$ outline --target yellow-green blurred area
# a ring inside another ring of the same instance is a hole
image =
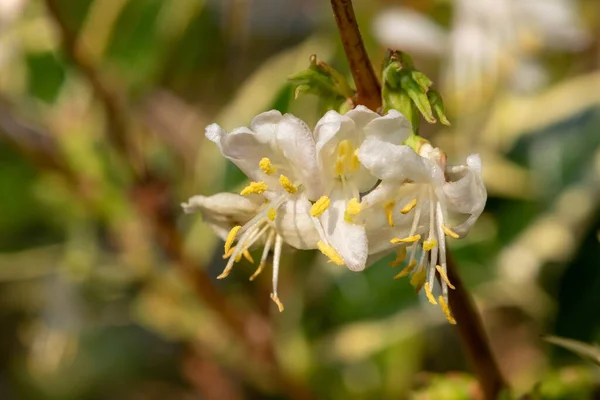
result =
[[[280,314],[269,298],[271,287],[270,268],[252,282],[247,281],[256,267],[242,260],[226,280],[215,280],[224,267],[221,242],[196,215],[184,215],[178,205],[192,195],[239,190],[246,178],[204,136],[204,127],[215,121],[227,129],[245,125],[258,113],[275,108],[314,123],[322,112],[317,98],[295,94],[286,77],[307,67],[312,53],[351,77],[328,2],[313,0],[0,0],[0,399],[64,400],[87,399],[475,399],[480,393],[457,334],[438,309],[416,294],[407,279],[395,280],[387,258],[358,274],[328,263],[320,254],[284,249],[278,289],[286,310]],[[591,344],[600,342],[600,3],[596,0],[355,0],[357,18],[376,71],[388,46],[408,52],[444,96],[452,127],[422,126],[422,134],[446,151],[451,162],[460,163],[470,153],[481,154],[489,197],[486,210],[467,238],[449,243],[461,274],[476,301],[502,371],[518,396],[531,392],[543,399],[591,399],[600,394],[600,370],[590,361],[543,341],[539,335],[554,335]]]

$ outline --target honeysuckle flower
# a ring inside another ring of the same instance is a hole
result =
[[[388,143],[399,144],[406,139],[411,132],[410,124],[403,115],[393,109],[383,117],[361,105],[343,115],[335,111],[327,112],[317,124],[314,131],[316,146],[318,169],[321,177],[323,192],[319,199],[312,207],[311,212],[320,240],[318,247],[334,263],[346,266],[355,272],[365,269],[368,253],[368,243],[360,203],[361,193],[367,192],[376,185],[378,178],[373,175],[359,162],[358,153],[366,139],[374,139]],[[378,149],[369,149],[373,152],[372,157],[377,157]]]
[[[369,237],[371,254],[384,254],[395,246],[398,250],[398,256],[392,265],[399,265],[407,255],[407,246],[410,250],[408,265],[396,277],[407,276],[412,273],[411,282],[419,291],[423,286],[430,303],[439,303],[450,322],[455,323],[448,306],[448,288],[454,288],[447,276],[446,247],[446,237],[459,238],[466,235],[483,210],[487,197],[487,193],[481,178],[481,162],[478,155],[468,156],[466,165],[446,167],[446,155],[423,140],[417,147],[417,152],[407,145],[398,145],[375,139],[369,139],[359,148],[358,157],[361,163],[375,176],[381,180],[380,184],[362,199],[361,205],[368,214],[367,231],[371,233]],[[437,299],[432,295],[436,270],[441,278],[441,294]],[[421,250],[420,256],[416,251]]]
[[[309,200],[317,197],[322,191],[316,158],[315,142],[309,129],[304,122],[289,114],[283,115],[276,110],[259,114],[250,124],[250,128],[240,127],[228,133],[214,123],[206,128],[206,137],[217,144],[222,154],[240,168],[252,180],[238,195],[222,193],[211,197],[197,196],[191,198],[188,203],[182,205],[186,212],[200,211],[206,220],[225,241],[224,258],[228,259],[225,269],[218,278],[224,278],[229,274],[235,262],[243,256],[251,259],[248,249],[255,244],[265,244],[259,265],[251,280],[261,272],[272,249],[273,253],[273,290],[271,297],[281,312],[284,308],[277,294],[278,273],[283,242],[299,249],[315,249],[319,238],[310,215],[311,204]]]

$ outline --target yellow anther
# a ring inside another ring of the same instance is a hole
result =
[[[270,175],[276,172],[277,170],[272,164],[270,160],[270,159],[265,157],[261,159],[259,163],[259,167],[265,174]]]
[[[407,252],[405,247],[398,247],[397,250],[396,258],[392,263],[391,261],[388,265],[392,267],[395,267],[399,265],[405,260]]]
[[[446,235],[455,239],[457,239],[460,237],[457,233],[453,231],[449,228],[442,224],[442,229],[443,231]]]
[[[441,279],[442,278],[449,288],[454,289],[455,289],[455,286],[450,282],[448,277],[446,273],[442,268],[440,265],[436,265],[436,269],[440,275]]]
[[[436,239],[428,239],[423,242],[423,250],[425,251],[429,251],[436,247],[438,243]]]
[[[265,264],[266,263],[261,262],[255,272],[250,276],[249,280],[252,281],[261,273],[264,268]]]
[[[439,296],[438,300],[441,307],[447,319],[450,324],[456,324],[456,321],[452,315],[451,311],[446,302],[443,296]]]
[[[396,203],[392,199],[384,204],[384,208],[387,219],[388,225],[392,227],[394,227],[393,215],[393,211]]]
[[[274,221],[277,215],[277,212],[275,208],[269,208],[268,213],[267,211],[267,216],[270,221]]]
[[[422,269],[416,272],[411,276],[410,283],[413,287],[415,287],[416,292],[418,292],[426,281],[426,270],[427,269],[423,268]]]
[[[402,214],[406,214],[410,212],[416,205],[418,200],[414,199],[403,207],[400,211]]]
[[[243,189],[240,193],[241,195],[256,194],[261,194],[266,191],[268,187],[267,187],[266,183],[265,183],[261,181],[259,182],[250,182],[250,184]]]
[[[223,258],[223,259],[227,259],[235,252],[236,246],[232,246],[227,253],[224,253]]]
[[[338,157],[343,157],[347,156],[353,151],[353,147],[350,141],[351,140],[346,139],[339,142],[338,147]]]
[[[422,238],[421,237],[418,233],[417,235],[410,236],[405,238],[394,238],[390,240],[391,245],[392,244],[403,243],[413,243],[418,241]]]
[[[276,304],[280,313],[284,311],[284,307],[282,303],[276,294],[272,293],[271,293],[270,297]]]
[[[318,248],[323,254],[329,258],[329,261],[338,265],[344,265],[344,262],[340,255],[337,252],[332,246],[328,245],[321,241],[320,240],[317,244]]]
[[[326,196],[323,196],[317,200],[311,207],[310,212],[311,216],[316,217],[320,216],[321,214],[329,208],[330,204],[330,198]]]
[[[432,293],[431,288],[429,282],[428,282],[424,284],[424,289],[426,296],[431,304],[436,305],[437,305],[437,303]]]
[[[360,203],[357,199],[358,198],[353,198],[348,202],[346,210],[350,215],[355,215],[359,214],[362,208],[362,207]]]
[[[414,270],[417,265],[417,262],[413,260],[410,264],[401,271],[395,276],[394,275],[394,279],[397,279],[402,278],[407,276]],[[412,277],[411,279],[411,285],[413,282]]]
[[[280,175],[280,182],[283,187],[288,193],[293,194],[297,192],[297,186],[296,186],[291,182],[289,178],[284,175]]]
[[[335,176],[340,176],[344,174],[344,161],[342,158],[338,158],[335,163],[335,169],[334,174],[335,172]]]
[[[360,166],[360,162],[358,156],[358,149],[354,150],[354,151],[350,160],[350,165],[349,163],[348,169],[350,172],[354,172],[358,170]]]
[[[229,253],[237,234],[242,227],[238,225],[232,228],[228,234],[224,246],[224,252],[226,256]]]
[[[244,252],[239,252],[241,253],[238,253],[235,259],[235,263],[236,262],[242,261],[241,260],[243,253]]]
[[[252,263],[253,265],[254,261],[248,249],[245,249],[242,253],[245,259],[251,263]]]

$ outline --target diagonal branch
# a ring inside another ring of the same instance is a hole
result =
[[[356,20],[351,0],[331,0],[331,4],[342,42],[349,63],[356,87],[358,93],[356,103],[364,105],[372,110],[377,111],[381,106],[381,88],[365,48]]]

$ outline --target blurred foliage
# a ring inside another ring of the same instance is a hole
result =
[[[196,217],[184,216],[177,205],[194,194],[238,189],[246,178],[203,137],[204,126],[216,121],[228,129],[247,124],[255,114],[273,108],[296,114],[312,124],[319,118],[319,103],[313,96],[298,96],[286,78],[307,68],[312,53],[351,80],[327,2],[291,0],[89,0],[83,1],[1,0],[0,5],[0,372],[0,399],[188,399],[295,398],[356,399],[469,399],[481,396],[453,329],[403,280],[394,281],[388,258],[360,273],[339,269],[313,255],[288,250],[280,276],[280,294],[287,307],[279,315],[269,300],[270,280],[266,274],[249,284],[254,267],[243,261],[225,282],[214,279],[223,268],[218,238]],[[589,43],[574,51],[540,49],[519,57],[538,60],[548,79],[534,90],[525,90],[506,75],[487,77],[480,88],[455,88],[447,76],[450,55],[414,54],[414,64],[432,78],[443,97],[452,127],[422,127],[422,133],[447,150],[451,161],[479,151],[490,196],[486,211],[467,239],[450,243],[457,263],[479,306],[502,369],[518,397],[551,399],[590,399],[599,394],[598,368],[544,342],[539,335],[556,335],[589,343],[600,343],[600,69],[600,40],[591,33]],[[84,53],[93,70],[125,106],[129,141],[138,158],[128,157],[116,150],[107,131],[110,111],[61,39],[55,15],[48,13],[46,3],[52,3],[72,34],[76,49]],[[390,13],[399,2],[355,0],[357,15],[375,65],[380,65],[387,49],[378,41],[376,16]],[[446,30],[460,27],[455,1],[405,1],[403,5],[431,17]],[[248,318],[247,335],[255,338],[256,349],[245,347],[227,321],[210,289],[227,300],[226,309]],[[600,10],[597,1],[573,1],[586,32],[599,32]],[[272,355],[260,353],[261,337],[272,343]],[[177,231],[183,235],[181,243],[172,238]]]

